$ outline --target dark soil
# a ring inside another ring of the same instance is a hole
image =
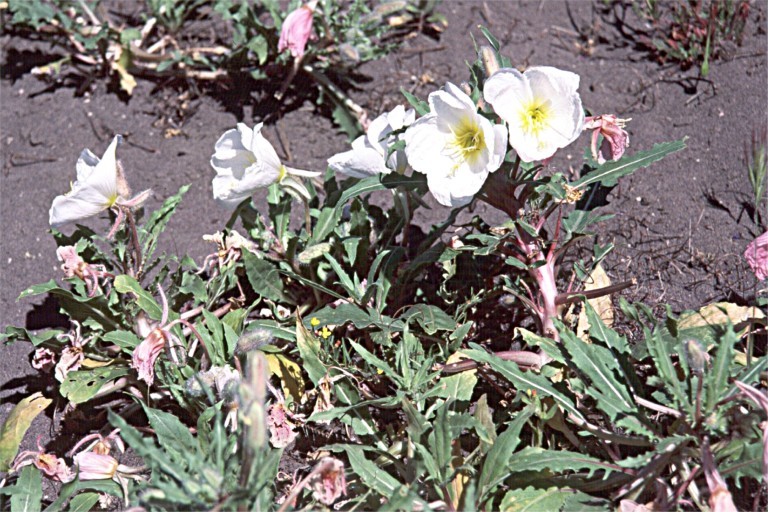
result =
[[[752,192],[747,178],[744,152],[754,129],[765,128],[768,103],[766,56],[766,3],[754,1],[742,46],[730,45],[713,65],[707,80],[699,80],[695,70],[683,71],[673,63],[659,65],[623,34],[614,14],[603,10],[603,2],[545,0],[526,2],[494,1],[445,1],[440,9],[447,17],[449,25],[438,41],[422,34],[408,40],[402,49],[384,60],[364,65],[359,71],[370,79],[351,95],[374,116],[404,101],[398,90],[402,86],[422,98],[448,81],[458,83],[468,77],[465,61],[474,60],[471,33],[480,41],[479,23],[485,25],[502,41],[504,53],[518,66],[551,65],[580,74],[582,103],[595,113],[614,113],[631,120],[631,151],[649,149],[654,143],[688,137],[688,148],[622,181],[606,195],[607,210],[616,216],[601,225],[598,242],[617,244],[604,266],[613,282],[637,278],[637,286],[622,293],[628,299],[656,306],[666,302],[677,312],[721,300],[750,303],[757,285],[742,256],[746,244],[762,231],[749,216]],[[217,137],[240,121],[253,125],[266,105],[253,101],[248,91],[215,89],[213,94],[190,94],[195,88],[171,88],[141,80],[129,101],[119,97],[98,79],[79,97],[76,84],[46,84],[28,73],[31,67],[50,60],[49,47],[6,35],[2,37],[3,55],[0,85],[2,164],[0,207],[0,326],[13,325],[36,329],[63,323],[52,301],[38,298],[16,302],[16,298],[26,286],[60,276],[53,239],[48,233],[48,210],[54,197],[68,190],[79,153],[87,147],[100,156],[115,133],[122,133],[127,141],[118,152],[134,190],[154,189],[153,207],[187,182],[193,185],[163,236],[164,250],[191,254],[198,262],[213,249],[201,237],[221,229],[230,215],[214,205],[210,183],[214,173],[208,163]],[[282,149],[299,168],[321,170],[327,158],[348,148],[347,138],[307,102],[266,128],[266,135],[281,153],[277,126],[291,147]],[[21,343],[0,348],[0,419],[20,399],[45,385],[30,365],[30,345]],[[561,171],[579,167],[587,135],[556,157],[552,165]],[[23,445],[31,447],[37,434],[49,438],[51,421],[50,417],[38,417]],[[424,227],[444,218],[449,210],[433,203],[433,209],[420,212],[417,222]],[[504,220],[481,205],[474,211],[492,225]],[[109,229],[105,221],[90,220],[93,229]],[[642,22],[629,13],[626,23],[642,28]],[[167,138],[166,128],[180,128],[180,134]],[[185,109],[179,94],[189,95]]]

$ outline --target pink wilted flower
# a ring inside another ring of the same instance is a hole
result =
[[[62,459],[53,454],[45,453],[43,448],[38,439],[38,451],[29,450],[21,452],[16,458],[12,466],[13,471],[17,471],[24,466],[33,465],[49,478],[64,483],[72,481],[74,478],[70,469]]]
[[[140,480],[145,479],[139,474],[145,470],[143,467],[134,467],[122,465],[113,457],[109,455],[86,451],[78,454],[74,456],[74,462],[78,470],[78,477],[80,481],[91,480],[105,480],[110,479],[121,485],[125,496],[126,508],[128,505],[128,494],[127,479]]]
[[[84,340],[81,333],[81,326],[77,321],[71,320],[75,327],[69,333],[57,335],[57,339],[62,341],[67,340],[70,344],[61,353],[60,359],[56,365],[54,374],[56,379],[60,382],[64,382],[69,371],[76,371],[80,366],[85,357],[83,347],[94,338],[92,336]]]
[[[306,45],[312,31],[314,11],[317,5],[317,0],[313,0],[303,5],[289,14],[283,22],[277,50],[281,52],[288,49],[294,58],[301,58],[304,54]]]
[[[343,462],[332,457],[324,457],[318,464],[312,472],[309,478],[308,484],[313,489],[313,497],[317,500],[326,505],[332,505],[342,494],[346,495],[346,482]]]
[[[81,439],[72,449],[69,453],[69,456],[77,452],[82,446],[90,441],[94,441],[86,447],[83,451],[90,451],[102,455],[108,455],[115,446],[121,453],[125,453],[125,446],[119,434],[120,429],[115,429],[106,436],[97,433],[88,435]]]
[[[709,504],[712,512],[738,512],[732,497],[725,481],[717,469],[714,458],[710,448],[708,439],[705,438],[702,447],[702,465],[710,493]]]
[[[42,347],[35,350],[32,360],[32,367],[47,373],[51,371],[55,365],[56,361],[55,354],[49,348]]]
[[[622,128],[632,119],[621,119],[611,114],[603,115],[585,118],[584,127],[585,130],[593,130],[591,141],[591,149],[593,157],[600,165],[609,160],[615,161],[621,158],[625,150],[629,145],[629,134]],[[597,146],[599,135],[603,135],[603,140],[599,150]]]
[[[106,271],[103,265],[93,265],[85,262],[78,254],[75,246],[61,246],[56,251],[58,260],[62,262],[61,268],[67,278],[78,277],[86,283],[89,298],[95,296],[97,291],[100,291],[99,279],[109,277],[114,277],[112,274]]]
[[[749,244],[744,252],[744,256],[758,280],[762,281],[768,278],[768,231],[761,235]]]
[[[166,297],[162,288],[158,284],[158,289],[160,293],[162,308],[162,314],[160,322],[149,325],[142,324],[139,334],[144,336],[144,340],[133,350],[131,367],[138,371],[138,377],[151,386],[154,379],[154,365],[160,354],[164,349],[168,349],[170,358],[180,365],[187,356],[180,356],[178,350],[184,346],[177,336],[171,332],[171,328],[180,323],[190,329],[204,345],[204,342],[194,327],[185,318],[178,318],[168,323],[169,308]]]

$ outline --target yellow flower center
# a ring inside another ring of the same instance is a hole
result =
[[[462,162],[471,161],[475,159],[486,146],[484,133],[474,118],[468,116],[463,118],[457,126],[452,127],[453,131],[453,140],[448,143],[447,148],[450,152],[451,157]]]
[[[277,183],[281,183],[287,174],[287,170],[285,166],[281,164],[279,171],[278,180],[277,178]]]
[[[120,196],[116,193],[109,197],[105,205],[105,208],[110,208],[114,206]]]
[[[524,107],[520,114],[522,128],[526,132],[538,137],[543,129],[549,125],[548,121],[551,116],[551,105],[549,101],[534,100]]]

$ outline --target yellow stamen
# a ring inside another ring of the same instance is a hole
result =
[[[476,121],[469,117],[465,117],[457,126],[453,127],[453,140],[448,143],[447,147],[453,159],[470,162],[476,158],[486,146],[484,137],[484,133]]]
[[[281,183],[286,176],[287,174],[287,170],[285,166],[281,164],[279,171],[278,180],[277,178],[277,183]]]
[[[551,105],[549,101],[544,101],[534,100],[524,107],[520,114],[521,125],[524,131],[538,137],[541,131],[548,126],[551,115]]]

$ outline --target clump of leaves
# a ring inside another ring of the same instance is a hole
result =
[[[416,30],[442,31],[445,19],[436,12],[437,0],[377,2],[374,6],[362,0],[320,2],[314,9],[314,32],[305,54],[294,58],[278,49],[281,27],[289,12],[300,7],[301,3],[293,0],[285,11],[277,0],[250,2],[235,0],[149,0],[140,11],[117,16],[100,0],[11,0],[8,4],[8,27],[23,36],[49,42],[66,53],[63,58],[32,70],[36,75],[55,80],[73,73],[85,88],[94,73],[111,80],[127,95],[132,95],[138,77],[153,80],[175,78],[207,82],[242,82],[242,75],[248,75],[279,100],[283,100],[290,84],[298,74],[310,81],[341,127],[351,135],[358,134],[366,113],[343,92],[355,84],[354,71],[363,62],[379,59],[398,47],[406,35]],[[209,26],[216,40],[201,40],[200,26]],[[278,88],[270,87],[271,82],[281,83]],[[305,86],[296,93],[308,94]]]
[[[245,199],[222,232],[206,238],[216,245],[200,267],[188,257],[154,255],[157,241],[186,190],[186,186],[143,220],[131,221],[110,240],[81,225],[70,237],[54,231],[59,246],[71,246],[89,264],[100,265],[104,282],[89,285],[78,275],[29,287],[21,297],[51,294],[73,326],[34,333],[8,326],[6,341],[27,340],[37,348],[33,365],[55,375],[47,394],[59,395],[73,406],[105,415],[146,466],[145,477],[125,483],[129,501],[153,510],[173,508],[317,508],[323,505],[368,509],[481,509],[546,507],[550,511],[652,502],[655,508],[706,507],[707,499],[744,485],[757,494],[762,450],[761,411],[754,403],[768,359],[764,352],[741,340],[766,318],[754,309],[724,303],[658,320],[645,305],[621,303],[626,322],[640,335],[630,341],[612,327],[613,309],[607,296],[627,285],[611,285],[599,264],[612,247],[595,244],[592,256],[574,263],[563,255],[578,240],[591,240],[593,224],[609,219],[588,201],[593,186],[607,185],[684,147],[684,141],[673,141],[598,164],[586,151],[584,165],[576,178],[511,156],[490,176],[476,198],[509,215],[504,226],[488,226],[479,218],[457,221],[469,205],[456,207],[426,234],[411,223],[430,188],[425,174],[390,174],[340,180],[329,168],[322,183],[308,181],[300,204],[276,182],[270,186],[265,207]],[[40,473],[13,460],[28,424],[49,399],[35,394],[19,405],[0,456],[15,473],[0,494],[42,501]],[[484,30],[489,45],[472,65],[467,95],[480,100],[490,61],[510,67],[495,38]],[[75,477],[50,506],[93,504],[95,483]],[[407,100],[422,116],[430,109],[424,102],[406,93]],[[304,223],[291,222],[296,204],[304,211]],[[98,491],[116,493],[108,474]],[[571,285],[559,293],[566,275]]]
[[[721,55],[723,43],[727,40],[740,45],[745,25],[750,11],[750,2],[746,0],[688,0],[672,3],[663,2],[658,0],[633,1],[633,7],[642,19],[651,25],[651,31],[638,40],[660,62],[677,62],[683,70],[695,67],[699,68],[702,78],[708,75],[710,63]]]

